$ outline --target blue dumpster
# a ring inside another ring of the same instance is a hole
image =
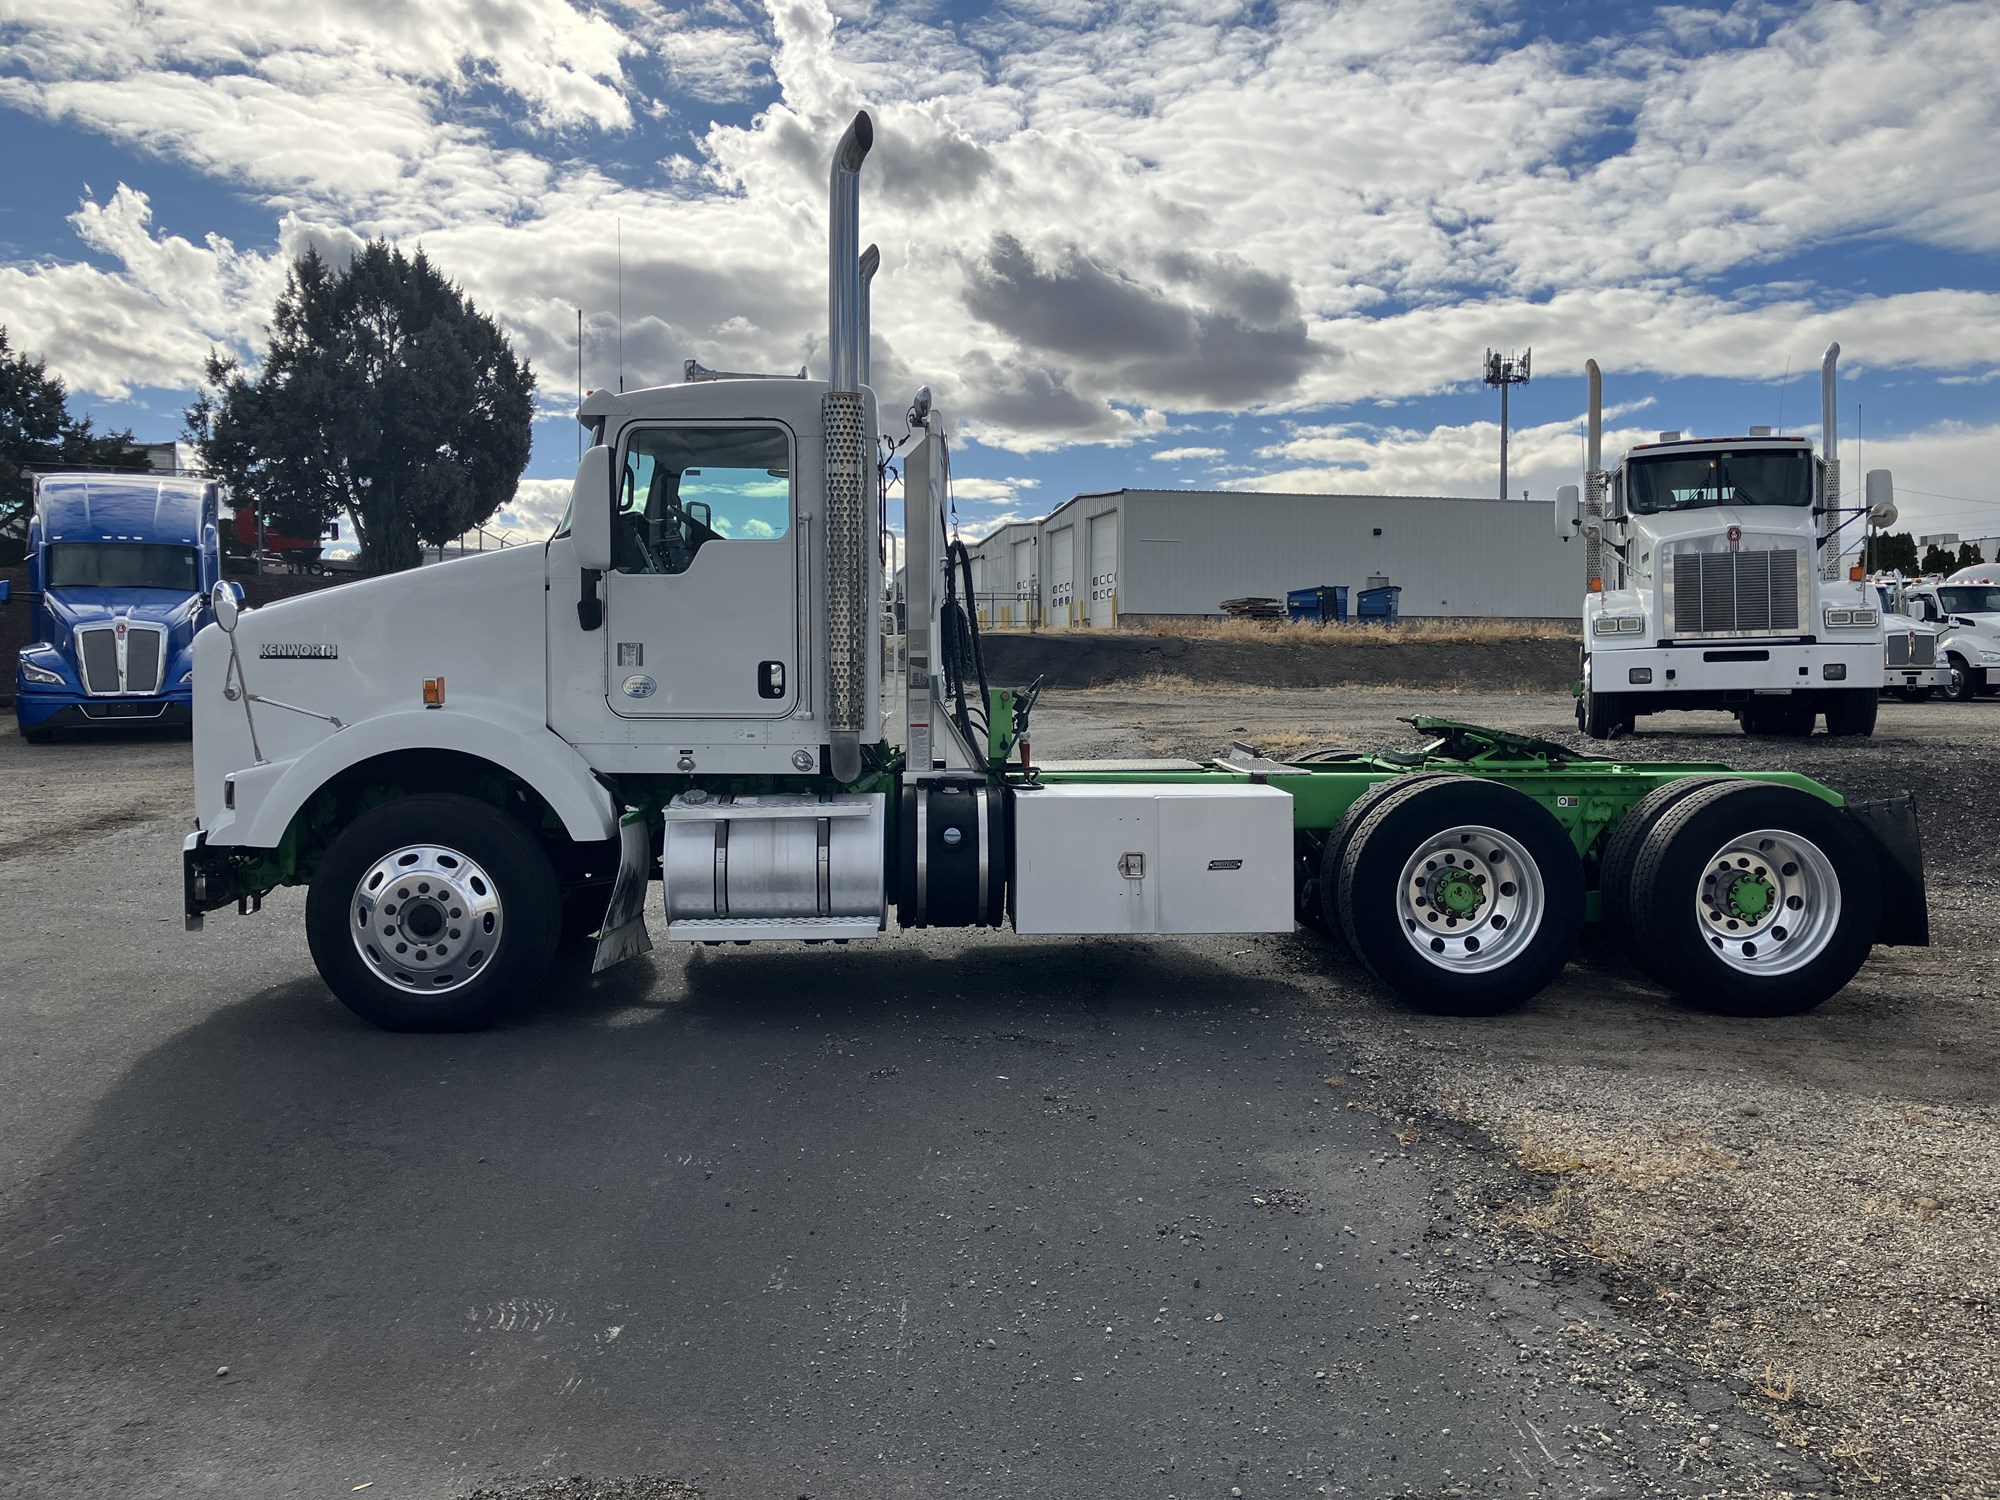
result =
[[[1348,586],[1321,586],[1288,591],[1286,605],[1288,618],[1293,621],[1303,621],[1321,625],[1331,622],[1344,623],[1348,617]]]
[[[1400,586],[1389,585],[1361,590],[1358,597],[1357,621],[1372,623],[1393,624],[1398,622]]]

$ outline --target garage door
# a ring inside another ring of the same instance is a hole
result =
[[[1013,557],[1013,606],[1011,616],[1014,623],[1029,624],[1034,623],[1035,577],[1035,545],[1033,537],[1016,540],[1012,545]]]
[[[1046,624],[1066,628],[1077,623],[1074,584],[1075,570],[1074,527],[1066,527],[1049,533],[1047,540],[1049,589]]]
[[[1117,572],[1119,512],[1112,511],[1089,519],[1090,587],[1088,605],[1088,623],[1094,627],[1109,627],[1116,624],[1118,579]]]

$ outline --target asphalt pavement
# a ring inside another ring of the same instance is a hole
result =
[[[1299,938],[1139,942],[924,933],[845,947],[662,951],[594,979],[571,962],[527,1010],[483,1034],[414,1037],[373,1031],[330,1000],[305,955],[302,892],[181,932],[176,820],[75,831],[0,860],[0,1029],[0,1493],[9,1496],[396,1496],[438,1500],[559,1475],[678,1477],[712,1497],[1681,1495],[1763,1493],[1768,1434],[1728,1413],[1733,1398],[1666,1361],[1606,1372],[1568,1354],[1563,1331],[1604,1321],[1609,1292],[1468,1233],[1445,1181],[1368,1102],[1369,1079],[1317,1034]]]

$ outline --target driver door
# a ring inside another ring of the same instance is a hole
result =
[[[798,558],[796,542],[795,442],[788,428],[773,422],[636,423],[623,435],[610,571],[606,576],[606,701],[612,713],[625,718],[769,719],[787,716],[796,704]]]

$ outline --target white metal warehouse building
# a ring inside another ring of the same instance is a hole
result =
[[[1010,523],[970,548],[982,614],[988,624],[1104,628],[1123,620],[1221,615],[1221,601],[1250,595],[1283,599],[1288,591],[1319,585],[1348,586],[1351,611],[1361,589],[1381,582],[1401,586],[1400,609],[1405,617],[1576,618],[1585,588],[1583,543],[1558,540],[1551,502],[1466,498],[1123,489],[1075,496],[1039,521]]]

